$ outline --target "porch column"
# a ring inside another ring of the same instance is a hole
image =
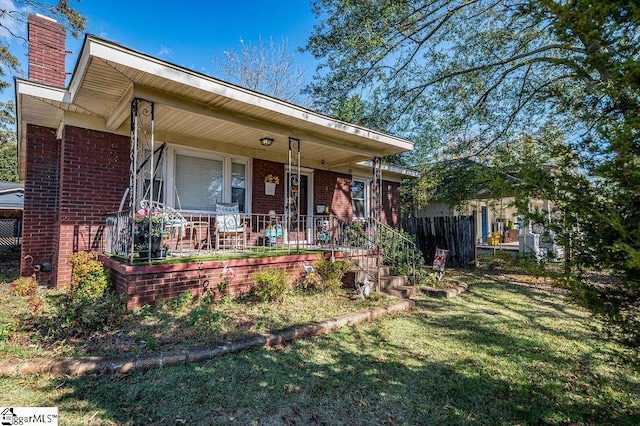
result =
[[[141,175],[138,165],[138,159],[139,139],[142,138],[150,148],[150,153],[149,164],[151,177],[148,190],[148,205],[152,206],[154,190],[153,186],[154,182],[154,157],[153,153],[154,139],[154,103],[140,98],[133,98],[131,105],[131,135],[130,158],[130,192],[129,203],[128,250],[129,263],[133,262],[135,250],[134,236],[135,216],[138,207],[136,204],[138,197],[138,186],[144,188],[144,176]],[[151,241],[148,241],[147,247],[149,252],[147,257],[151,260]],[[149,208],[149,225],[150,229],[152,225],[151,216],[151,208]],[[151,228],[148,233],[150,239],[151,237]]]
[[[372,160],[372,186],[371,191],[372,195],[371,198],[372,200],[371,217],[378,222],[381,222],[382,218],[382,163],[380,157],[374,157]]]
[[[288,231],[287,238],[289,249],[291,244],[291,233],[296,231],[296,251],[299,252],[300,228],[300,181],[300,140],[289,136],[288,156],[289,176],[286,183],[286,200],[285,204],[287,209],[285,213],[286,227]]]

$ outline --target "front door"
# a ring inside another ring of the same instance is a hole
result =
[[[306,239],[309,219],[308,215],[310,202],[309,199],[310,191],[309,187],[310,175],[300,173],[299,180],[297,173],[287,173],[287,177],[291,190],[291,199],[285,207],[285,212],[289,212],[289,229],[292,240],[302,240]],[[288,200],[284,200],[286,205]]]

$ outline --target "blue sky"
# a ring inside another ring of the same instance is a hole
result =
[[[181,1],[84,0],[80,2],[70,0],[69,4],[81,12],[87,20],[86,31],[142,52],[205,74],[214,75],[213,57],[222,57],[224,51],[238,47],[241,39],[256,44],[260,36],[266,40],[272,38],[279,43],[285,37],[289,49],[295,58],[295,64],[305,70],[305,79],[310,80],[316,68],[311,55],[294,52],[296,48],[304,45],[315,21],[308,0]],[[82,37],[78,40],[67,36],[67,50],[74,52],[67,57],[67,73],[72,71],[82,44]],[[7,89],[2,95],[3,100],[14,98],[13,90]],[[26,59],[23,51],[17,54],[26,69]],[[14,43],[11,50],[23,50]],[[11,0],[0,0],[1,5]],[[26,27],[23,32],[26,37]]]

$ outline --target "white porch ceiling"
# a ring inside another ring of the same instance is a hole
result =
[[[88,35],[68,89],[59,89],[20,79],[16,88],[20,139],[25,137],[24,126],[28,123],[57,128],[63,125],[71,113],[76,121],[83,117],[96,130],[104,130],[125,135],[129,135],[131,99],[137,97],[155,102],[155,140],[187,145],[193,145],[219,151],[234,151],[239,154],[278,161],[286,161],[289,136],[301,140],[302,166],[332,168],[345,167],[376,156],[382,156],[410,150],[414,145],[409,141],[336,120],[288,103],[229,84],[159,60],[93,36]],[[258,140],[266,136],[276,139],[270,148],[262,148]]]

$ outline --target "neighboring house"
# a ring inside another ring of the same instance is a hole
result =
[[[412,142],[325,116],[292,104],[233,85],[88,34],[68,84],[65,88],[65,28],[50,19],[35,14],[28,18],[29,58],[29,79],[16,79],[19,161],[19,174],[25,181],[23,256],[52,263],[53,271],[46,279],[58,287],[68,285],[71,273],[67,260],[74,251],[103,249],[108,213],[129,208],[137,209],[142,198],[151,197],[176,210],[194,212],[205,219],[199,222],[211,226],[217,203],[236,202],[241,214],[254,221],[249,231],[261,232],[257,220],[272,212],[287,218],[323,213],[345,221],[373,216],[383,223],[397,226],[400,214],[400,181],[412,173],[403,169],[380,166],[379,157],[412,150]],[[133,294],[124,275],[133,276],[130,267],[112,265],[120,290]],[[264,182],[269,175],[277,176],[281,183],[268,191]],[[150,152],[161,147],[161,154],[144,164]],[[22,274],[30,274],[29,265],[23,261]],[[295,213],[290,200],[296,195]],[[140,297],[136,304],[153,299]],[[206,229],[207,247],[211,236]],[[209,274],[217,280],[217,271]]]
[[[22,216],[23,212],[24,192],[24,185],[20,183],[4,182],[0,182],[0,248],[16,246],[20,244]]]
[[[514,206],[514,197],[503,197],[498,199],[480,198],[474,198],[469,200],[461,207],[453,208],[445,203],[434,203],[426,206],[419,210],[419,216],[426,216],[475,215],[475,226],[476,232],[475,239],[480,244],[487,244],[490,236],[495,233],[499,233],[503,235],[510,229],[517,230],[523,227],[523,219]],[[547,212],[551,211],[551,207],[549,201],[539,200],[532,200],[530,204],[530,209],[537,209]],[[515,240],[511,235],[511,237],[507,237],[507,243],[517,242],[517,232]]]
[[[0,182],[0,218],[21,218],[24,204],[24,186],[22,183]]]
[[[415,214],[420,217],[452,216],[457,215],[473,215],[475,219],[475,239],[477,246],[499,246],[503,248],[535,253],[538,258],[547,258],[550,251],[553,257],[558,258],[563,257],[562,249],[551,242],[553,238],[540,237],[545,233],[542,229],[528,225],[521,214],[515,207],[515,199],[512,191],[506,189],[507,194],[501,197],[490,196],[486,187],[481,187],[459,207],[455,208],[444,202],[437,202],[420,207]],[[446,179],[454,179],[458,176],[469,174],[471,169],[481,170],[486,167],[470,160],[452,160],[445,168],[448,174]],[[553,204],[547,200],[529,200],[529,211],[538,211],[546,213],[550,220],[553,213]],[[518,179],[510,175],[503,175],[504,182],[508,188],[517,183]]]

